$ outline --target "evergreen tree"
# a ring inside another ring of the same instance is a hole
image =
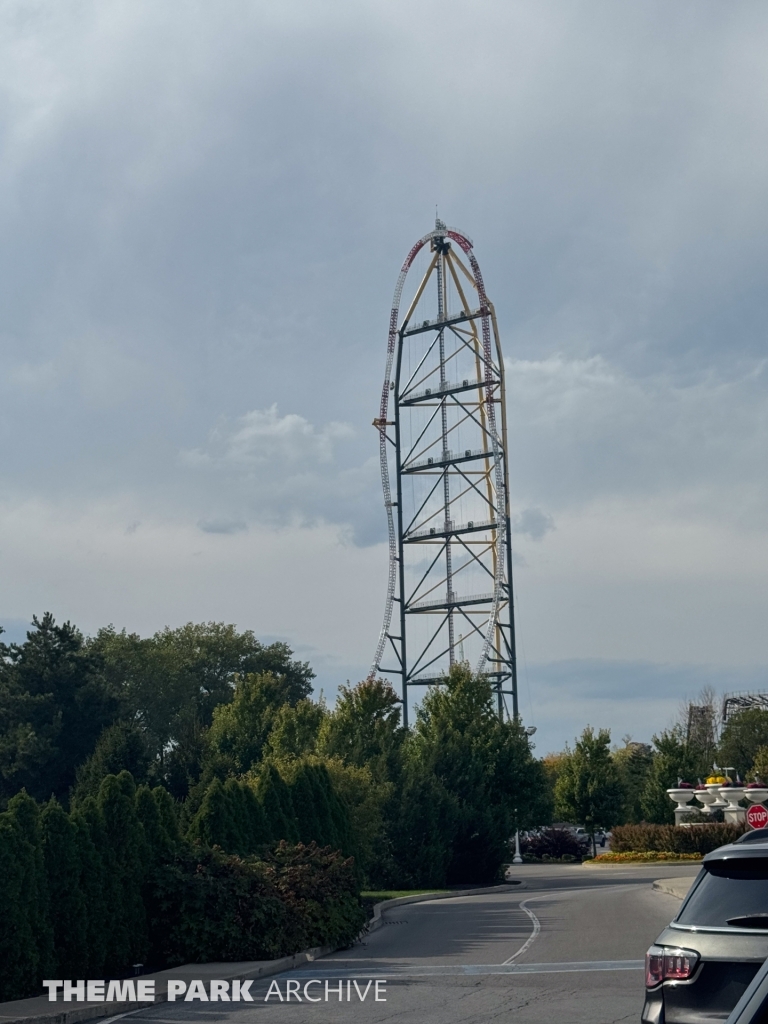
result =
[[[104,819],[105,869],[116,879],[119,896],[118,902],[111,909],[111,926],[108,932],[106,964],[109,969],[123,969],[132,962],[144,960],[147,945],[146,922],[142,891],[148,857],[144,831],[136,812],[136,789],[129,772],[122,772],[117,776],[107,776],[102,782],[98,796],[98,804]]]
[[[299,840],[306,845],[313,841],[322,846],[327,844],[327,822],[324,828],[318,811],[319,807],[317,797],[311,777],[311,770],[306,763],[302,763],[298,768],[291,786],[291,795],[297,823]]]
[[[264,812],[256,795],[249,785],[239,780],[231,778],[222,784],[217,778],[212,782],[206,792],[200,807],[191,824],[188,834],[189,838],[199,840],[208,846],[216,845],[228,853],[246,856],[254,855],[269,841]]]
[[[199,841],[208,846],[218,846],[229,852],[235,852],[232,848],[233,823],[232,819],[233,808],[223,783],[218,779],[214,779],[205,792],[200,808],[192,821],[187,834],[190,839]]]
[[[449,870],[453,858],[458,816],[457,802],[437,777],[430,773],[422,774],[419,762],[408,760],[394,816],[396,824],[392,831],[392,851],[394,867],[392,883],[404,887],[445,887]]]
[[[74,793],[75,800],[97,795],[102,780],[108,775],[112,774],[116,775],[123,770],[130,772],[137,786],[148,781],[152,759],[144,732],[136,722],[121,722],[115,723],[104,730],[99,738],[93,753],[77,770],[77,782]]]
[[[28,915],[24,897],[25,858],[26,851],[17,830],[7,814],[0,814],[0,920],[3,924],[0,928],[0,1001],[23,998],[39,978],[37,945]]]
[[[307,765],[307,772],[314,795],[315,805],[319,826],[322,845],[329,845],[334,849],[340,849],[342,845],[342,838],[337,828],[332,809],[332,798],[333,794],[331,781],[327,772],[321,764]]]
[[[53,797],[44,807],[40,816],[40,826],[49,902],[49,911],[56,962],[56,975],[65,978],[79,978],[88,960],[88,911],[81,885],[82,866],[76,825]]]
[[[40,826],[40,814],[38,804],[23,790],[9,801],[7,814],[17,831],[22,846],[23,880],[23,900],[32,943],[37,951],[33,958],[38,982],[41,977],[49,976],[54,967],[55,960],[46,874]]]
[[[100,660],[88,650],[80,632],[68,622],[58,626],[47,612],[40,620],[36,618],[24,644],[2,645],[0,652],[0,760],[4,767],[0,778],[0,806],[24,787],[33,798],[44,801],[53,793],[63,802],[75,781],[75,768],[89,757],[103,728],[115,719],[119,709],[118,697],[105,681]]]
[[[256,792],[263,809],[270,842],[274,843],[283,840],[293,843],[300,841],[290,791],[273,764],[263,765],[255,780]]]
[[[79,888],[82,893],[87,911],[86,922],[86,955],[84,964],[78,976],[100,977],[104,972],[108,932],[111,928],[112,909],[120,898],[119,880],[108,871],[106,860],[106,836],[103,817],[95,799],[91,797],[81,802],[72,813],[71,820],[75,826],[80,868]]]
[[[179,843],[180,837],[179,821],[176,806],[171,796],[165,788],[158,786],[151,791],[157,805],[162,828],[168,843],[173,846]]]
[[[34,874],[33,853],[10,814],[4,812],[0,817],[0,923],[0,1001],[19,999],[34,991],[42,976],[36,922],[27,898],[26,880]]]
[[[495,879],[509,853],[509,839],[515,826],[524,827],[541,823],[541,801],[546,791],[541,764],[533,759],[528,739],[520,722],[500,722],[488,679],[474,675],[464,663],[451,668],[444,685],[430,687],[417,714],[416,727],[406,746],[407,769],[414,777],[433,775],[449,795],[456,817],[450,829],[451,859],[447,879],[452,882],[486,882]],[[395,819],[390,825],[394,833],[400,825]]]
[[[623,796],[621,823],[641,823],[645,817],[642,800],[653,764],[652,748],[648,744],[633,742],[627,738],[624,746],[614,752],[613,760],[617,770]]]
[[[228,846],[223,847],[229,852],[242,857],[249,855],[253,850],[254,839],[252,833],[252,825],[248,811],[248,805],[244,788],[239,780],[230,777],[224,785],[225,803],[228,822],[228,833],[226,839]]]
[[[159,807],[149,786],[143,785],[136,789],[136,813],[138,820],[141,824],[146,842],[146,868],[154,867],[164,859],[170,851],[170,843],[161,819]]]
[[[268,842],[268,832],[264,812],[254,790],[248,782],[240,781],[239,784],[243,799],[244,819],[247,824],[246,836],[247,844],[246,854],[257,854]]]

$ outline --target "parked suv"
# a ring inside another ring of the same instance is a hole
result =
[[[642,1015],[643,1024],[702,1024],[726,1019],[768,956],[768,833],[767,829],[747,833],[734,843],[719,848],[704,858],[702,867],[677,916],[649,949],[646,958],[646,997]]]

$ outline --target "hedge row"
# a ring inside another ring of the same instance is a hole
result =
[[[223,782],[215,778],[200,792],[188,801],[189,806],[199,805],[186,830],[186,837],[211,846],[216,845],[229,853],[245,856],[257,853],[282,840],[292,843],[327,845],[349,854],[353,853],[353,838],[347,809],[335,792],[325,765],[301,762],[294,766],[288,783],[273,765],[266,765],[254,779],[244,780],[230,778]]]
[[[315,945],[351,943],[364,921],[353,862],[327,846],[280,843],[259,849],[261,856],[238,856],[202,841],[203,835],[227,828],[241,848],[255,843],[256,835],[245,826],[271,816],[235,815],[235,810],[253,806],[238,785],[217,786],[198,822],[202,834],[195,843],[181,837],[173,801],[163,788],[136,787],[130,773],[104,778],[96,798],[88,798],[68,815],[54,799],[42,807],[22,791],[0,816],[0,1001],[39,993],[42,977],[95,978],[124,974],[136,961],[158,969],[187,962],[268,959]]]
[[[611,835],[611,853],[658,851],[677,853],[696,853],[704,855],[721,846],[732,842],[745,832],[745,827],[741,825],[721,823],[699,824],[688,827],[669,825],[641,824],[617,826],[613,828]]]

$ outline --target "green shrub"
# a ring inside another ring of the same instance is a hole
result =
[[[229,853],[204,841],[193,845],[180,839],[174,804],[165,791],[135,786],[129,772],[103,779],[97,798],[83,798],[69,816],[54,799],[42,809],[25,793],[18,794],[0,816],[0,1001],[39,993],[42,977],[97,977],[107,972],[124,972],[136,959],[158,968],[190,962],[233,961],[274,958],[318,946],[348,946],[360,932],[366,917],[358,895],[358,876],[353,860],[327,846],[280,844],[272,851],[260,844],[261,859]],[[246,847],[254,844],[264,818],[262,807],[249,783],[230,780],[213,784],[208,792],[231,814],[232,841]],[[203,824],[222,825],[215,813]]]
[[[742,825],[717,823],[683,827],[671,825],[660,825],[646,824],[618,826],[613,829],[611,841],[611,852],[616,853],[653,851],[706,854],[720,846],[730,843],[744,833],[745,829]]]
[[[557,860],[569,855],[572,860],[580,859],[587,852],[588,840],[577,837],[571,830],[556,828],[546,828],[528,834],[521,843],[521,849],[522,853],[541,860]]]
[[[171,966],[189,962],[235,961],[276,958],[318,945],[349,946],[364,925],[365,915],[357,893],[353,863],[334,851],[317,848],[316,844],[292,846],[282,843],[267,861],[228,855],[219,850],[182,848],[174,858],[157,870],[151,882],[150,909],[151,963]]]

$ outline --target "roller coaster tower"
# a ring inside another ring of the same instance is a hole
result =
[[[501,717],[511,696],[513,718],[518,718],[518,707],[511,554],[504,367],[494,307],[488,298],[470,238],[437,219],[435,229],[415,243],[402,266],[396,285],[389,327],[386,369],[379,415],[374,424],[379,431],[382,481],[389,532],[389,575],[384,621],[370,674],[400,676],[404,719],[407,726],[409,688],[440,683],[453,663],[466,661],[491,681]],[[411,269],[420,278],[404,315],[400,316],[401,299]]]

